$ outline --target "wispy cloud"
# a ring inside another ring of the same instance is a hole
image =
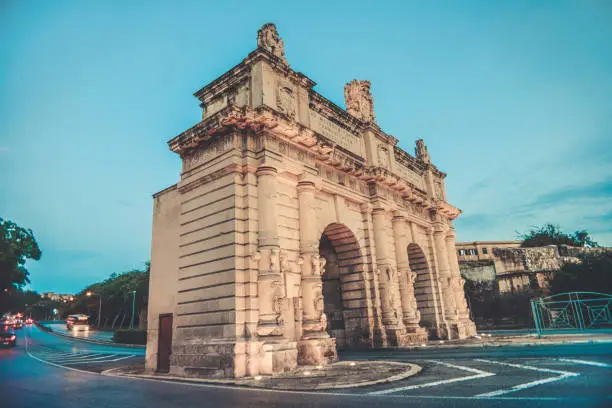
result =
[[[0,152],[4,152],[9,151],[9,148],[5,147],[0,147]]]
[[[583,199],[607,198],[612,196],[612,179],[590,184],[569,186],[563,187],[541,195],[534,200],[529,206],[553,206],[557,204],[570,202]]]

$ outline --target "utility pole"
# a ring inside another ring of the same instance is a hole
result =
[[[134,325],[135,313],[135,300],[136,290],[132,291],[133,298],[132,301],[132,312],[130,324],[130,329],[133,329]]]
[[[98,329],[100,329],[101,325],[101,318],[102,302],[102,298],[100,294],[99,295],[99,302],[98,319]]]

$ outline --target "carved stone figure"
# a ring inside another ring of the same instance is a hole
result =
[[[319,276],[323,274],[324,272],[324,267],[326,264],[326,259],[318,254],[313,254],[311,259],[312,261],[312,273]]]
[[[291,264],[288,258],[288,254],[285,250],[281,250],[279,253],[280,267],[280,271],[282,272],[291,271]]]
[[[373,109],[373,99],[371,95],[370,88],[371,85],[369,81],[361,80],[354,80],[345,85],[344,91],[346,108],[347,112],[359,119],[365,122],[371,122],[375,121],[375,117]]]
[[[258,32],[257,39],[257,43],[258,47],[262,48],[268,51],[274,55],[280,58],[283,62],[287,63],[286,58],[285,60],[284,44],[283,40],[279,36],[276,27],[273,23],[268,23],[263,25],[261,29]]]
[[[426,163],[430,163],[430,157],[426,146],[424,143],[423,139],[420,139],[416,141],[416,146],[415,151],[417,159],[418,159]]]

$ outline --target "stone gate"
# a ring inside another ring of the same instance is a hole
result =
[[[312,80],[291,68],[284,55],[284,45],[273,24],[266,24],[258,31],[256,51],[195,94],[203,110],[201,122],[169,141],[170,149],[180,155],[183,164],[180,182],[154,195],[154,209],[146,369],[152,372],[168,365],[172,374],[214,377],[239,377],[293,370],[298,364],[324,365],[337,359],[336,348],[400,347],[422,342],[427,338],[464,338],[475,333],[475,325],[470,321],[457,260],[452,222],[461,211],[446,202],[444,174],[433,165],[422,139],[417,141],[415,157],[397,147],[398,139],[382,131],[375,119],[369,81],[353,80],[344,87],[346,111],[316,92]],[[159,362],[169,352],[160,353],[161,342],[160,318],[172,316],[172,338],[170,362]]]

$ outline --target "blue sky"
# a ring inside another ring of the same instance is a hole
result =
[[[167,149],[166,141],[199,121],[200,109],[192,93],[230,68],[256,47],[256,30],[267,21],[274,22],[285,42],[286,56],[292,67],[316,81],[318,91],[343,107],[343,84],[355,78],[371,80],[377,118],[382,128],[399,139],[400,146],[412,153],[415,139],[424,138],[434,163],[447,174],[448,201],[465,211],[455,224],[460,240],[511,240],[531,226],[551,222],[568,231],[586,228],[600,244],[612,245],[612,5],[607,1],[493,1],[303,2],[133,1],[5,1],[0,2],[0,150],[0,216],[33,229],[44,254],[40,262],[30,264],[33,290],[75,293],[89,283],[140,265],[149,258],[153,193],[177,182],[180,166],[178,157]]]

